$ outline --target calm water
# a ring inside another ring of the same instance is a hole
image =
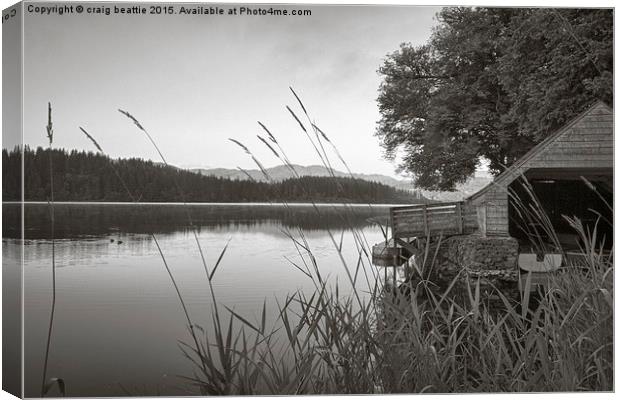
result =
[[[179,350],[177,341],[189,339],[183,313],[150,233],[154,232],[184,296],[195,322],[208,328],[211,304],[204,269],[182,205],[87,204],[59,204],[55,206],[56,226],[57,303],[48,371],[48,376],[64,378],[70,396],[149,395],[188,395],[179,375],[192,376],[192,367]],[[313,283],[290,264],[309,260],[283,232],[288,231],[297,238],[303,232],[319,265],[322,275],[339,284],[344,293],[350,288],[340,258],[330,237],[330,231],[338,244],[342,239],[344,259],[352,268],[357,264],[358,252],[350,227],[361,230],[369,246],[382,240],[381,230],[372,222],[373,218],[385,220],[388,208],[361,206],[346,211],[341,207],[325,205],[316,210],[306,204],[287,207],[270,205],[195,205],[189,209],[209,266],[213,266],[225,244],[231,241],[214,280],[219,302],[252,320],[256,320],[264,299],[274,307],[275,301],[298,289],[311,291]],[[28,204],[25,209],[24,277],[25,379],[26,396],[39,396],[51,298],[51,252],[49,207],[45,204]],[[3,204],[3,256],[6,265],[17,264],[20,254],[17,205]],[[366,264],[367,274],[378,273],[376,268]]]

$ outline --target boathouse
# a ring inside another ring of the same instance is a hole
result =
[[[564,216],[577,217],[587,226],[593,227],[600,215],[613,222],[613,212],[607,204],[613,204],[613,110],[603,102],[597,102],[533,148],[481,190],[460,202],[425,204],[391,208],[390,215],[394,250],[403,249],[405,254],[398,252],[398,258],[417,252],[414,241],[422,238],[451,237],[446,252],[454,259],[489,269],[512,269],[520,252],[536,252],[539,256],[541,251],[553,250],[527,247],[527,234],[531,227],[536,232],[538,220],[524,218],[522,210],[515,206],[515,198],[527,203],[535,200],[542,208],[547,220],[564,243],[560,243],[563,249],[578,245],[576,232],[569,225]],[[612,244],[613,228],[608,224],[600,224],[597,229],[607,236],[608,244]]]
[[[600,197],[608,198],[610,205],[613,194],[613,110],[602,102],[597,102],[556,132],[534,147],[521,158],[494,179],[489,185],[465,200],[476,209],[480,234],[487,236],[520,236],[524,228],[516,226],[518,213],[513,203],[517,198],[529,198],[522,188],[526,180],[540,202],[553,225],[560,233],[568,228],[563,215],[578,217],[587,223],[597,218],[593,211],[605,214],[607,210]],[[593,191],[588,182],[596,188],[598,194]]]

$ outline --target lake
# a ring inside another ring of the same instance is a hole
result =
[[[213,266],[228,242],[228,248],[214,277],[215,292],[219,301],[252,321],[257,321],[264,299],[272,311],[276,301],[297,290],[312,291],[312,282],[293,265],[309,262],[308,256],[288,235],[300,240],[304,235],[322,273],[346,295],[351,287],[337,248],[341,242],[344,261],[353,269],[358,262],[360,241],[368,248],[384,239],[376,220],[387,222],[388,206],[295,205],[247,204],[203,204],[184,207],[180,204],[74,204],[55,204],[55,246],[57,297],[47,377],[64,378],[69,396],[188,395],[187,388],[178,376],[192,376],[192,366],[179,349],[179,341],[189,340],[184,314],[151,234],[155,235],[186,302],[194,322],[208,329],[212,306],[205,272],[187,216],[189,211],[209,268]],[[50,207],[46,204],[26,204],[24,212],[24,342],[25,396],[39,397],[51,303],[51,269],[52,257]],[[3,207],[3,256],[5,267],[18,268],[21,254],[18,205],[5,203]],[[364,259],[364,269],[356,278],[356,285],[364,287],[382,273]],[[353,232],[361,233],[355,241]]]

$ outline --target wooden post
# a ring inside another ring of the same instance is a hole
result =
[[[423,214],[424,230],[426,235],[428,236],[429,234],[428,225],[427,210],[427,206],[425,203],[423,206]]]
[[[396,233],[397,231],[394,224],[395,224],[394,217],[394,210],[390,208],[390,223],[392,230],[392,237],[394,252],[394,258],[393,262],[395,265],[398,261],[398,249],[396,239]],[[388,233],[387,237],[388,243],[386,243],[386,248],[388,247],[390,238]],[[387,272],[385,278],[387,279]]]
[[[384,270],[384,285],[387,285],[387,266],[383,268]]]
[[[457,202],[455,206],[456,217],[457,229],[459,234],[463,234],[463,220],[462,215],[461,202]]]
[[[397,271],[397,265],[394,265],[393,278],[393,289],[397,289],[397,277],[396,279]]]

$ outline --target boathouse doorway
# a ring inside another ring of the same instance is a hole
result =
[[[509,185],[510,196],[509,207],[509,234],[518,239],[521,245],[525,246],[533,240],[532,235],[539,237],[548,243],[553,242],[549,237],[534,209],[539,209],[532,198],[534,195],[553,228],[562,247],[566,251],[579,250],[580,241],[578,234],[565,217],[578,218],[587,230],[594,232],[595,228],[599,238],[605,237],[605,248],[610,248],[613,244],[613,210],[609,207],[613,205],[613,169],[548,169],[540,168],[527,171],[525,176],[527,183],[522,179],[517,179]]]

